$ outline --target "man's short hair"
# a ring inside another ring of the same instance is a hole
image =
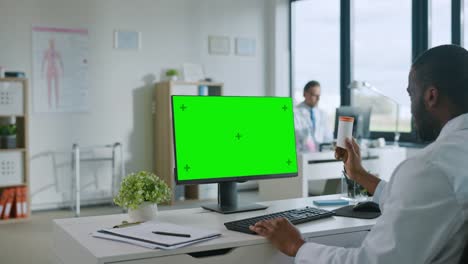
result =
[[[304,87],[303,93],[304,92],[305,92],[311,88],[313,87],[320,86],[320,83],[318,81],[312,80],[313,81],[309,81]]]
[[[440,93],[444,96],[460,110],[464,113],[468,111],[468,51],[460,46],[454,45],[443,45],[441,46],[435,47],[425,52],[415,60],[412,66],[417,84],[422,86],[424,91],[428,86],[433,86],[438,89]]]

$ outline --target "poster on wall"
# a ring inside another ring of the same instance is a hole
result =
[[[35,112],[85,112],[89,110],[89,75],[88,71],[89,45],[89,37],[87,29],[78,29],[51,27],[33,26],[32,30],[33,46],[32,44],[33,64],[33,103]]]

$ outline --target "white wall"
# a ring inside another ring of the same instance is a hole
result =
[[[68,154],[57,154],[55,172],[51,157],[42,154],[70,149],[74,141],[83,146],[112,143],[120,140],[124,145],[128,171],[153,169],[153,131],[151,111],[152,83],[159,80],[161,69],[169,67],[178,67],[185,62],[203,63],[207,75],[225,83],[225,95],[264,95],[277,93],[271,87],[275,81],[271,81],[268,63],[273,63],[269,46],[271,32],[275,27],[268,22],[276,17],[267,13],[271,8],[267,0],[137,0],[132,1],[116,0],[0,0],[0,64],[11,70],[22,70],[30,77],[32,72],[31,51],[31,25],[89,28],[91,47],[90,70],[90,113],[40,114],[31,112],[30,137],[31,163],[31,186],[33,209],[53,207],[66,199],[71,174]],[[207,39],[210,34],[231,36],[231,51],[234,47],[233,37],[251,37],[257,40],[257,53],[256,57],[212,56],[207,53]],[[142,49],[137,52],[112,49],[113,33],[115,29],[135,30],[142,32]],[[89,168],[85,182],[90,182],[93,171],[105,183],[109,168]]]

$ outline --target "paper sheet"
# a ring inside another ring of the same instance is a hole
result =
[[[152,249],[161,249],[166,250],[175,249],[202,242],[206,241],[219,237],[219,236],[212,237],[195,241],[190,242],[176,245],[177,246],[170,246],[166,247],[162,246],[158,246],[154,244],[142,242],[140,241],[129,239],[124,238],[112,235],[105,234],[96,232],[95,232],[91,234],[93,237],[110,240],[126,243]]]
[[[149,248],[157,248],[168,249],[177,248],[219,237],[220,233],[205,229],[179,225],[168,223],[154,221],[150,221],[138,225],[122,228],[110,228],[99,230],[93,233],[91,236],[125,242]],[[190,237],[182,237],[154,234],[154,231],[174,233],[179,233],[190,234]]]

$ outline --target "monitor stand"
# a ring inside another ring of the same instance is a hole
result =
[[[202,208],[224,214],[228,214],[242,212],[250,211],[261,210],[268,208],[267,206],[256,204],[252,204],[238,205],[237,182],[223,182],[218,184],[218,204],[211,204],[202,206]]]

